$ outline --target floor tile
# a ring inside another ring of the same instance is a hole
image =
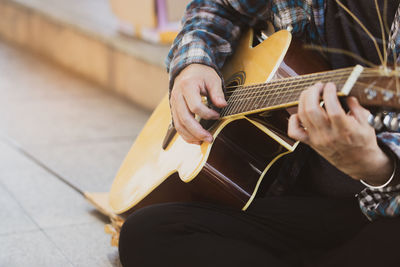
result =
[[[41,231],[30,232],[8,235],[0,235],[0,266],[9,267],[71,267],[73,266],[63,254],[55,246]]]
[[[20,170],[36,168],[37,166],[36,164],[22,154],[15,148],[9,144],[0,139],[0,177],[6,173],[11,172],[13,172],[17,170],[20,171]]]
[[[119,141],[113,141],[105,142],[67,145],[47,146],[41,146],[30,148],[32,154],[58,173],[64,177],[70,182],[82,190],[87,191],[104,192],[108,192],[117,172],[132,144],[133,140],[127,139]]]
[[[0,71],[2,75],[0,82],[0,94],[4,96],[0,98],[0,131],[13,138],[23,145],[68,143],[83,140],[122,137],[133,137],[141,130],[150,113],[135,106],[112,93],[98,88],[94,85],[55,68],[46,62],[42,62],[38,58],[0,43]]]
[[[52,101],[40,101],[22,100],[17,103],[0,103],[0,130],[14,139],[23,146],[38,145],[49,145],[71,143],[82,141],[126,137],[132,138],[138,134],[148,117],[148,113],[143,112],[117,99],[104,97],[96,99],[72,99]]]
[[[121,266],[119,260],[117,248],[110,246],[110,236],[104,233],[104,225],[99,223],[92,223],[94,224],[78,225],[53,229],[46,229],[45,232],[69,259],[75,266],[88,267],[117,267]]]
[[[38,226],[34,222],[21,207],[18,203],[3,187],[1,183],[0,184],[0,230],[0,236],[6,234],[13,234],[21,232],[31,231],[35,230],[39,230]]]
[[[32,169],[18,172],[6,173],[0,177],[0,181],[19,203],[31,218],[42,228],[55,227],[59,226],[84,223],[98,221],[97,217],[93,212],[94,208],[77,192],[45,171],[40,169]]]

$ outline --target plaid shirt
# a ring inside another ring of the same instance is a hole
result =
[[[276,30],[284,29],[291,27],[293,36],[300,36],[308,42],[325,46],[325,15],[326,1],[322,0],[227,0],[193,0],[188,6],[183,21],[183,28],[177,37],[171,49],[166,62],[168,71],[170,75],[170,89],[172,89],[174,80],[181,70],[192,63],[204,64],[213,68],[219,73],[227,57],[232,54],[244,29],[251,27],[266,25],[267,21],[271,22]],[[400,185],[387,187],[383,189],[365,189],[357,195],[362,212],[371,220],[380,216],[391,217],[400,215]],[[383,133],[377,137],[393,151],[399,161],[400,158],[400,134],[394,133]],[[398,10],[391,28],[388,45],[393,46],[399,51],[400,37],[399,25],[400,21],[400,14]]]

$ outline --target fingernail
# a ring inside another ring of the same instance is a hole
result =
[[[213,142],[213,138],[211,137],[207,137],[206,140],[206,142],[211,143]]]
[[[334,88],[336,86],[335,83],[331,82],[328,82],[327,85],[328,86],[331,88]]]
[[[322,82],[318,82],[313,86],[317,88],[319,87],[323,87],[323,83]]]

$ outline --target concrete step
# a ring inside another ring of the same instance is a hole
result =
[[[0,38],[6,41],[30,50],[75,73],[98,84],[103,88],[114,91],[147,109],[153,109],[167,92],[168,84],[168,77],[163,63],[169,49],[169,46],[151,44],[143,41],[121,35],[118,30],[118,22],[112,13],[107,0],[0,0]]]

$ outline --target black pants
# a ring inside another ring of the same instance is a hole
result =
[[[128,218],[121,231],[119,250],[123,266],[143,267],[148,266],[194,267],[215,266],[249,266],[253,267],[262,266],[274,267],[279,266],[338,266],[342,267],[349,266],[400,266],[399,250],[400,246],[400,219],[386,219],[370,223],[360,211],[356,198],[342,199],[333,199],[313,197],[267,197],[255,200],[246,212],[229,208],[202,203],[176,203],[155,205],[137,211]]]

